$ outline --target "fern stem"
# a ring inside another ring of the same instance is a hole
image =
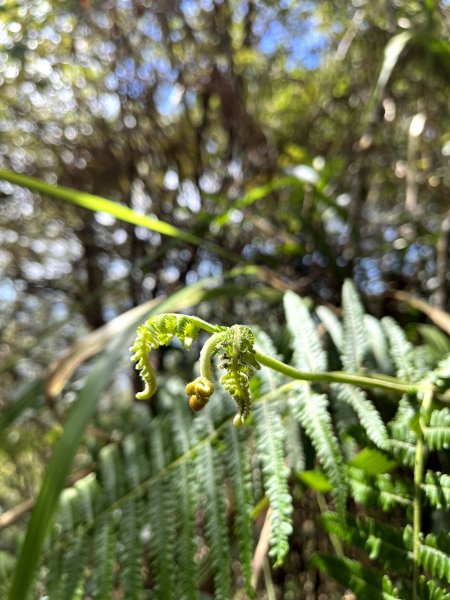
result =
[[[361,375],[339,371],[327,372],[304,372],[299,370],[273,358],[259,352],[255,352],[255,358],[260,364],[277,371],[293,379],[306,381],[336,383],[343,383],[353,385],[357,385],[364,388],[376,388],[403,393],[416,393],[427,388],[423,383],[411,383],[395,378],[387,379],[375,376],[369,376]]]
[[[433,387],[428,384],[424,392],[423,398],[420,410],[414,466],[414,484],[413,507],[413,561],[414,565],[413,570],[413,600],[418,600],[419,563],[420,541],[420,535],[422,523],[422,488],[424,468],[425,452],[425,448],[424,431],[428,423],[433,397]]]
[[[212,365],[211,361],[214,354],[217,350],[217,346],[227,333],[225,332],[219,332],[213,334],[207,341],[204,345],[201,351],[200,356],[200,373],[201,377],[205,377],[209,380],[212,380]]]

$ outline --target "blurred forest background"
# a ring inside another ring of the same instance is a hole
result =
[[[110,199],[194,235],[192,243],[117,220],[109,214],[82,209],[0,180],[0,389],[2,408],[7,409],[21,385],[43,380],[68,348],[130,309],[200,281],[204,301],[191,310],[199,316],[224,325],[241,322],[258,324],[283,343],[281,295],[288,288],[325,306],[339,306],[343,279],[353,278],[372,314],[391,314],[405,325],[412,339],[422,339],[416,324],[426,321],[392,296],[398,289],[421,297],[440,309],[449,309],[450,160],[450,7],[446,0],[405,1],[187,0],[0,0],[0,167]],[[66,414],[89,369],[83,364],[61,394],[39,391],[2,440],[0,470],[0,509],[4,513],[20,507],[2,534],[2,569],[8,572],[27,519],[26,505],[37,493],[54,440],[58,437]],[[99,445],[133,430],[137,418],[130,410],[138,386],[124,349],[122,362],[88,432]],[[192,371],[190,359],[177,348],[158,354],[159,368],[167,374]],[[89,444],[76,458],[75,477],[90,470]],[[112,343],[103,333],[97,349]],[[149,410],[156,415],[160,405],[153,402]]]

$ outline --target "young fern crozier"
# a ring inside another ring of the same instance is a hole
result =
[[[234,425],[238,427],[244,424],[250,412],[251,406],[251,400],[249,386],[249,382],[255,371],[261,368],[255,357],[254,344],[254,335],[248,327],[236,325],[230,328],[226,331],[220,346],[223,353],[220,357],[221,362],[219,366],[227,372],[221,377],[220,382],[223,387],[233,398],[236,402],[238,407],[238,412],[233,421]]]
[[[236,427],[242,426],[250,413],[251,403],[249,382],[254,373],[260,366],[255,357],[253,332],[246,326],[237,325],[227,328],[212,325],[195,317],[173,314],[155,315],[137,329],[137,336],[130,350],[132,354],[131,360],[136,361],[136,368],[140,373],[145,385],[144,390],[135,395],[139,400],[147,400],[155,393],[157,386],[156,377],[149,358],[150,351],[162,345],[167,345],[176,336],[188,350],[201,329],[213,334],[203,346],[200,356],[200,376],[186,385],[186,392],[189,397],[189,406],[195,411],[201,410],[207,403],[215,388],[212,378],[211,362],[214,355],[220,351],[220,367],[227,372],[220,378],[220,383],[236,402],[238,410],[233,422]]]

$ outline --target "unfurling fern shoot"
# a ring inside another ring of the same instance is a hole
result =
[[[200,411],[207,403],[215,388],[212,378],[211,362],[214,355],[220,351],[220,366],[227,372],[220,378],[220,383],[236,402],[238,410],[233,422],[236,427],[242,426],[250,413],[251,403],[249,382],[255,371],[260,368],[255,356],[253,332],[247,327],[238,324],[228,328],[212,325],[195,317],[173,314],[155,315],[138,328],[136,338],[130,350],[132,354],[131,360],[136,361],[136,368],[140,373],[145,385],[144,390],[135,395],[139,400],[147,400],[155,393],[157,386],[156,377],[149,358],[150,351],[167,344],[176,336],[188,350],[201,329],[213,334],[203,346],[200,356],[200,376],[186,385],[186,392],[189,397],[189,406],[195,411]]]

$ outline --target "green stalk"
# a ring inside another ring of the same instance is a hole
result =
[[[207,341],[204,345],[201,351],[200,356],[200,376],[212,381],[212,358],[217,349],[217,346],[221,340],[224,336],[226,332],[219,332],[213,334]]]
[[[255,352],[255,358],[260,364],[277,371],[293,379],[315,382],[339,383],[355,385],[365,388],[375,388],[403,393],[416,393],[429,387],[424,384],[416,383],[410,383],[394,378],[387,380],[382,375],[379,379],[376,374],[372,376],[359,375],[340,371],[326,372],[302,372],[273,358],[259,352]]]
[[[420,536],[422,521],[422,495],[421,488],[423,480],[425,453],[425,449],[424,430],[428,423],[433,397],[433,388],[429,383],[424,392],[419,417],[419,425],[417,433],[417,438],[414,467],[414,484],[413,507],[413,600],[418,600],[419,563],[420,541]]]

